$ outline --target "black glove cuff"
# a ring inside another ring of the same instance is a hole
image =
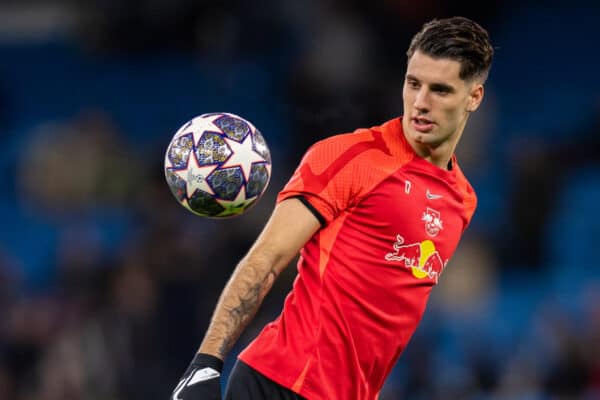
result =
[[[209,367],[214,369],[220,373],[222,372],[223,365],[223,361],[217,357],[209,354],[201,353],[197,353],[193,359],[191,363],[192,366],[201,367]]]

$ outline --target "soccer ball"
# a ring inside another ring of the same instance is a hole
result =
[[[198,216],[220,218],[241,215],[258,201],[264,193],[270,180],[272,166],[270,152],[263,136],[250,122],[236,115],[228,113],[211,113],[198,116],[187,122],[175,133],[166,151],[164,166],[167,183],[172,193],[181,205]]]

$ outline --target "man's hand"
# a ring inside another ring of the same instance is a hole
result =
[[[172,394],[171,400],[221,400],[221,395],[220,378],[223,365],[223,361],[216,357],[208,354],[197,353]]]

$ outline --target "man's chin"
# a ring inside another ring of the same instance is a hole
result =
[[[436,142],[436,135],[431,131],[426,133],[417,131],[412,131],[411,133],[411,137],[412,137],[414,141],[420,144],[431,144],[435,142]]]

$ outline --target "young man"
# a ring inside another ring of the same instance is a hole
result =
[[[295,173],[278,197],[277,206],[261,234],[237,267],[220,298],[208,330],[197,354],[174,391],[172,400],[219,399],[222,361],[254,314],[276,278],[301,249],[297,277],[280,316],[266,327],[241,354],[230,376],[225,399],[376,399],[388,375],[421,319],[429,294],[455,249],[475,210],[476,196],[458,166],[454,152],[469,116],[481,103],[493,53],[487,32],[477,24],[464,17],[429,21],[414,37],[407,52],[408,62],[403,91],[404,115],[378,126],[328,138],[317,143],[309,149]]]

